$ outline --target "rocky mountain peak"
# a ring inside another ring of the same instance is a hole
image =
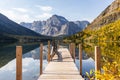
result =
[[[53,26],[57,27],[63,25],[68,22],[68,20],[61,16],[55,15],[54,15],[48,19],[47,22],[47,23],[49,26]]]
[[[88,21],[69,21],[65,18],[61,16],[55,15],[51,16],[48,20],[47,18],[47,21],[34,21],[33,23],[29,24],[25,23],[27,24],[20,24],[28,28],[37,32],[38,33],[45,35],[53,36],[64,35],[70,35],[75,34],[75,33],[80,31],[84,29],[89,23]]]
[[[57,19],[61,21],[67,22],[69,21],[65,18],[61,16],[59,16],[55,14],[55,15],[52,16],[51,19]]]

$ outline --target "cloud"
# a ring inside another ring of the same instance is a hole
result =
[[[32,22],[34,19],[30,17],[30,15],[26,13],[22,13],[24,14],[14,11],[15,10],[0,10],[1,13],[6,16],[10,19],[18,23],[23,22]]]
[[[49,13],[44,13],[40,15],[37,15],[36,18],[38,18],[40,21],[40,19],[44,20],[47,19],[53,15]]]
[[[48,11],[52,11],[53,8],[50,6],[44,6],[36,5],[36,7],[40,8],[42,10],[47,12]]]
[[[23,22],[32,22],[38,20],[45,20],[52,16],[53,15],[49,12],[45,12],[43,11],[42,10],[41,15],[39,11],[38,12],[36,11],[35,13],[31,13],[34,11],[30,11],[30,8],[29,11],[23,8],[12,8],[10,9],[0,9],[0,13],[1,13],[6,16],[10,19],[18,23]]]
[[[28,12],[28,10],[24,8],[13,8],[13,10],[14,10],[25,13],[26,12]]]

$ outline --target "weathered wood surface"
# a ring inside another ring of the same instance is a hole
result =
[[[101,67],[101,63],[100,65],[101,60],[100,62],[101,56],[100,47],[96,46],[95,47],[95,69],[96,71],[100,71]]]
[[[51,53],[50,48],[50,41],[48,41],[48,64],[50,61],[50,51]]]
[[[80,75],[82,75],[82,46],[83,45],[79,44],[79,61],[80,65],[78,66],[80,66],[79,71],[80,69],[79,73],[80,71]]]
[[[56,54],[53,58],[53,62],[52,60],[47,66],[43,72],[42,76],[41,74],[40,77],[39,76],[38,80],[84,80],[81,75],[80,75],[78,70],[74,62],[74,61],[71,56],[70,53],[67,48],[60,48],[59,51],[62,55],[62,59],[64,59],[62,61],[58,61],[57,58]]]
[[[40,47],[40,75],[41,75],[43,71],[42,72],[43,64],[43,44],[41,42]]]
[[[16,49],[16,80],[22,80],[22,46],[17,46]]]

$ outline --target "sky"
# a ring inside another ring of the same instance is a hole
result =
[[[46,20],[50,17],[55,14],[58,15],[62,16],[69,20],[70,21],[75,21],[80,20],[78,21],[85,20],[89,20],[87,21],[92,22],[106,7],[111,4],[114,0],[1,0],[0,3],[0,13],[4,14],[6,16],[10,19],[18,23],[23,22],[30,22],[37,21],[42,20],[40,21]]]

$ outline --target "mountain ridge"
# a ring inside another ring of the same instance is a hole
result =
[[[89,23],[88,21],[69,21],[65,18],[63,16],[59,16],[55,14],[56,15],[54,15],[45,21],[35,21],[32,23],[28,23],[22,22],[20,23],[21,25],[26,27],[39,33],[43,35],[55,36],[64,35],[71,35],[83,30]],[[75,30],[72,29],[71,26],[67,25],[70,24],[75,25],[73,26]]]
[[[22,26],[16,23],[8,18],[2,14],[0,14],[0,33],[6,33],[11,34],[22,35],[26,35],[33,36],[31,35],[36,36],[40,36],[40,35],[33,31],[29,29],[25,28]],[[22,29],[22,30],[21,31],[21,29]],[[7,30],[9,31],[6,31]]]
[[[0,33],[1,37],[0,38],[0,42],[3,41],[16,39],[15,40],[17,39],[18,40],[22,39],[20,40],[24,40],[26,37],[27,40],[32,39],[30,40],[34,39],[38,39],[39,37],[39,39],[44,37],[46,36],[41,35],[38,33],[36,33],[36,32],[22,26],[11,20],[7,17],[4,15],[0,13]]]
[[[98,29],[102,27],[100,26],[103,26],[107,24],[111,23],[119,19],[120,17],[120,0],[116,0],[111,3],[113,4],[111,4],[103,11],[102,12],[98,17],[93,20],[93,22],[85,29],[92,29],[90,30],[94,29]]]

